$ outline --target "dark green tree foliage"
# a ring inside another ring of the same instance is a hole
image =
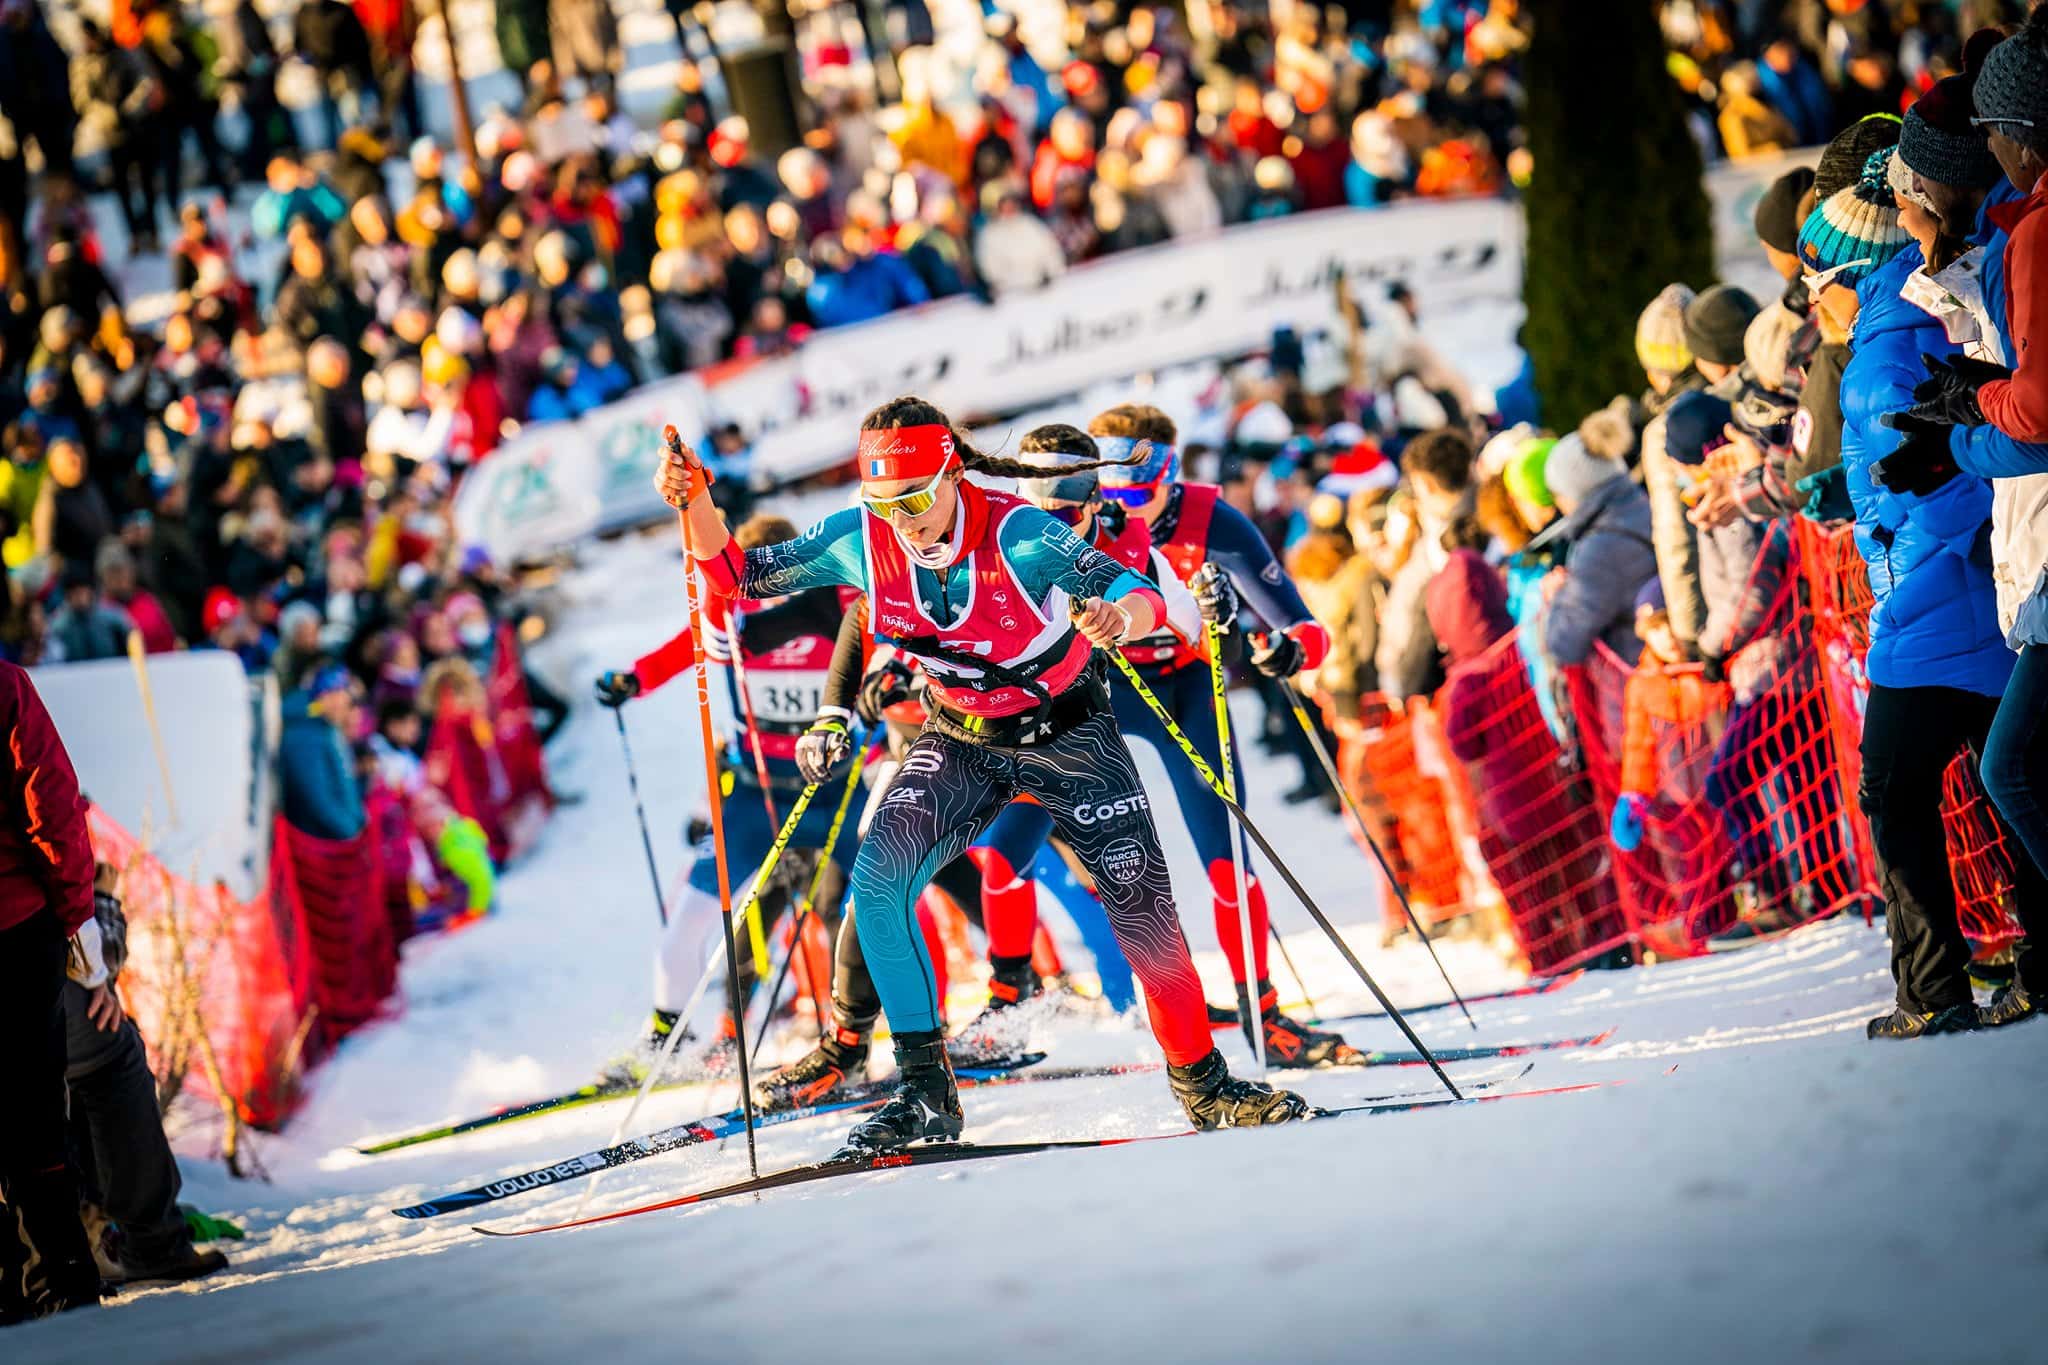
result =
[[[1645,381],[1632,347],[1636,317],[1664,285],[1680,280],[1700,290],[1714,281],[1712,213],[1704,190],[1700,154],[1685,126],[1681,93],[1665,67],[1665,51],[1651,0],[1530,0],[1534,31],[1526,63],[1527,125],[1534,172],[1526,197],[1525,336],[1547,425],[1563,431],[1618,393],[1637,393]]]

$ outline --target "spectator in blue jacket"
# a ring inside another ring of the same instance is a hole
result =
[[[301,688],[286,696],[282,704],[283,722],[279,756],[283,812],[294,828],[315,837],[336,840],[351,839],[363,829],[366,814],[345,729],[354,710],[353,686],[346,668],[331,663],[318,669]]]
[[[1815,145],[1827,141],[1835,127],[1830,95],[1818,72],[1803,54],[1793,35],[1781,34],[1766,47],[1756,67],[1758,95],[1787,119],[1797,134],[1799,145]]]
[[[1841,382],[1842,466],[1874,598],[1866,667],[1870,685],[1862,747],[1861,805],[1869,822],[1886,897],[1898,1007],[1868,1024],[1870,1038],[1903,1038],[1976,1029],[1979,1022],[1968,975],[1970,951],[1958,925],[1941,808],[1943,772],[1963,745],[1980,750],[2014,663],[1998,628],[1989,549],[1991,490],[1984,480],[1965,474],[1911,492],[1874,482],[1871,467],[1896,449],[1902,436],[1880,420],[1913,405],[1915,387],[1926,375],[1920,356],[1954,353],[1942,325],[1899,293],[1924,256],[1903,228],[1889,176],[1892,150],[1874,153],[1861,179],[1818,206],[1801,229],[1798,250],[1819,308],[1851,334],[1851,356]],[[2039,891],[2039,873],[2017,886],[2022,901]]]
[[[894,253],[854,252],[839,237],[827,235],[815,240],[810,251],[814,275],[806,294],[814,325],[820,329],[871,320],[930,300],[929,292],[914,270]]]

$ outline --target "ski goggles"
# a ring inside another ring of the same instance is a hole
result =
[[[860,501],[870,513],[887,521],[894,513],[916,518],[929,510],[937,503],[940,488],[949,470],[942,466],[923,487],[886,497],[871,496],[863,490]]]
[[[1033,503],[1048,515],[1071,528],[1078,529],[1086,520],[1090,512],[1089,501],[1075,502],[1062,501],[1056,502],[1041,501],[1035,498]]]
[[[1076,504],[1083,505],[1095,499],[1098,493],[1099,483],[1095,469],[1073,473],[1055,474],[1021,481],[1020,490],[1027,498],[1042,506],[1047,503]]]
[[[1173,445],[1140,438],[1097,436],[1095,440],[1101,459],[1113,462],[1099,471],[1101,494],[1104,498],[1128,507],[1141,507],[1151,499],[1158,485],[1178,478],[1180,467],[1178,452]]]

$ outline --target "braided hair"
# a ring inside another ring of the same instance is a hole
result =
[[[935,405],[914,396],[904,396],[889,401],[872,410],[861,422],[861,431],[872,431],[924,425],[941,425],[950,431],[963,467],[967,470],[998,478],[1033,479],[1045,477],[1048,471],[1044,466],[987,454],[973,445],[962,430]],[[1136,463],[1143,458],[1142,454],[1121,460],[1098,459],[1062,465],[1059,472],[1068,473]]]

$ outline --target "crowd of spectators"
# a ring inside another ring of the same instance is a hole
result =
[[[1871,1023],[1872,1037],[1913,1036],[2028,1018],[2048,984],[2037,942],[2048,927],[2041,676],[2048,643],[2048,409],[2027,342],[2040,317],[2048,161],[2048,19],[1976,32],[1947,74],[1897,113],[1878,109],[1834,130],[1815,167],[1785,172],[1757,202],[1757,246],[1785,282],[1781,296],[1759,299],[1737,286],[1672,284],[1646,303],[1633,338],[1647,384],[1591,414],[1539,413],[1541,394],[1501,395],[1531,405],[1531,419],[1505,428],[1472,422],[1443,382],[1423,385],[1450,420],[1415,424],[1368,405],[1364,427],[1331,419],[1356,394],[1308,393],[1277,364],[1248,387],[1216,475],[1266,526],[1337,641],[1317,681],[1341,740],[1372,732],[1385,711],[1437,696],[1451,751],[1468,761],[1484,718],[1460,714],[1459,669],[1511,634],[1567,762],[1585,752],[1564,678],[1601,654],[1630,669],[1608,839],[1625,854],[1675,818],[1673,790],[1703,791],[1737,852],[1702,891],[1731,890],[1741,917],[1712,940],[1717,948],[1753,942],[1829,910],[1818,866],[1843,858],[1841,820],[1853,800],[1866,818],[1894,949],[1898,1010]],[[1783,678],[1819,675],[1818,660],[1795,658],[1783,610],[1802,521],[1822,534],[1851,533],[1863,565],[1828,567],[1829,591],[1852,600],[1868,580],[1867,652],[1837,660],[1859,698],[1860,761],[1814,758],[1814,721],[1788,714]],[[1960,751],[1971,756],[2013,868],[2002,904],[2021,932],[2010,984],[1983,1010],[1975,1004],[1944,815],[1944,775]],[[1691,728],[1700,749],[1691,774],[1662,773],[1655,735]],[[1403,366],[1410,377],[1442,373],[1426,353]],[[1356,794],[1373,806],[1373,780],[1361,776]]]

